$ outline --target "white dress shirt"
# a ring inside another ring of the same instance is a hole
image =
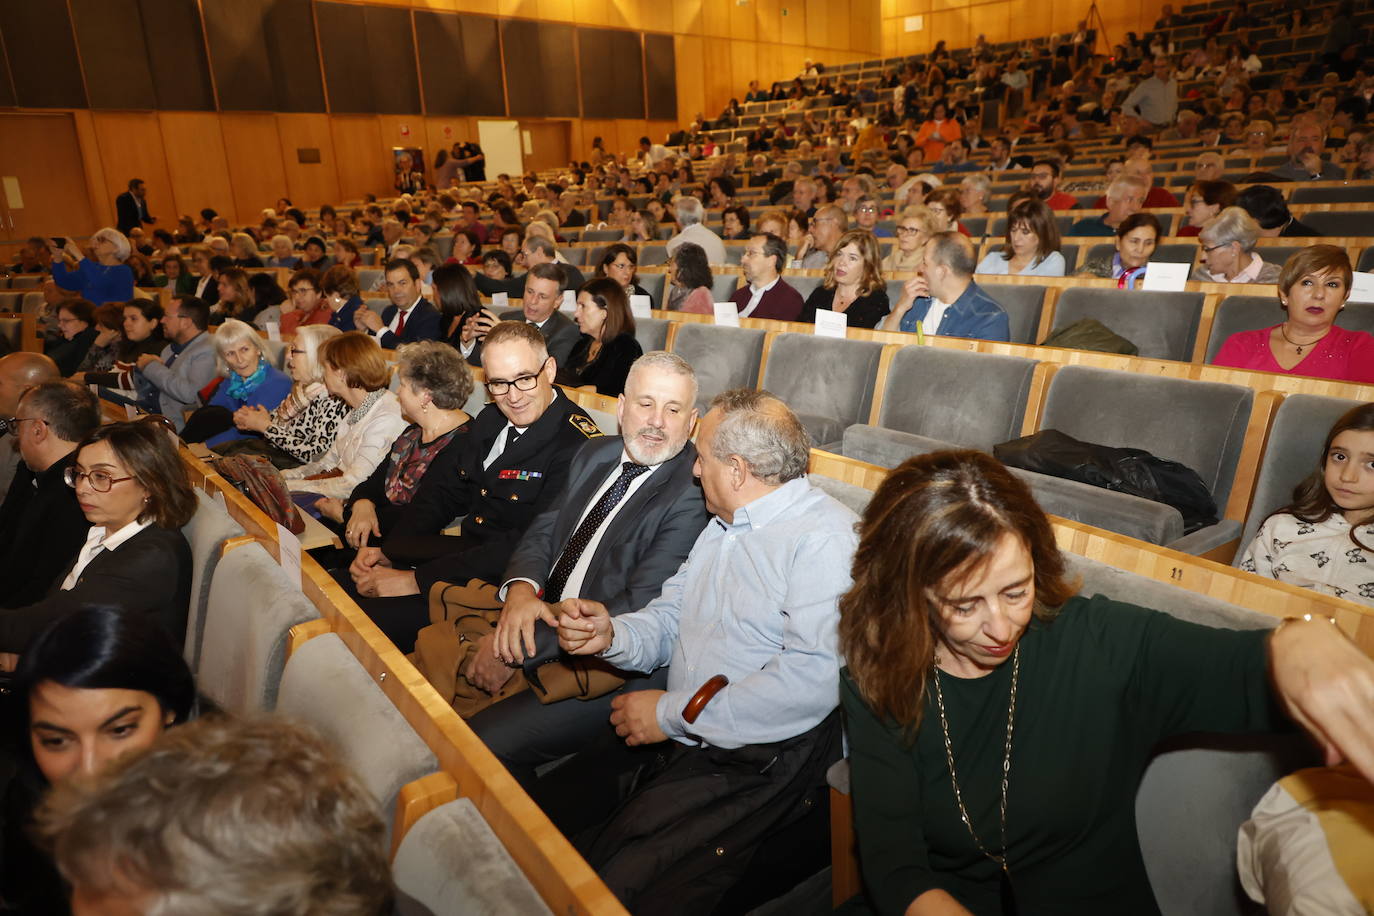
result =
[[[370,332],[375,339],[379,340],[388,332],[397,333],[397,328],[403,318],[407,319],[413,310],[424,297],[420,296],[409,306],[403,310],[398,308],[391,321],[387,324],[375,331]]]
[[[113,551],[150,525],[150,521],[135,521],[108,535],[105,526],[95,526],[90,529],[86,540],[71,571],[61,585],[61,590],[70,590],[75,587],[85,569],[98,553],[104,550]]]

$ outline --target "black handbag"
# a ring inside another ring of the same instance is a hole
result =
[[[1185,534],[1217,523],[1217,508],[1209,490],[1197,472],[1179,462],[1160,458],[1142,449],[1112,447],[1081,441],[1052,428],[994,446],[994,456],[1009,466],[1088,484],[1170,505],[1183,516]]]

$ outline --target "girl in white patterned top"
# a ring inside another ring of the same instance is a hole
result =
[[[1327,436],[1321,466],[1294,490],[1294,502],[1267,518],[1249,546],[1241,563],[1241,569],[1374,607],[1374,403],[1358,406],[1340,417]]]

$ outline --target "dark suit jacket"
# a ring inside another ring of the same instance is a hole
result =
[[[152,224],[155,220],[147,214],[146,204],[138,200],[131,191],[127,191],[117,196],[116,200],[117,220],[117,227],[120,232],[127,235],[131,229],[138,227],[144,223]]]
[[[22,607],[38,601],[46,595],[60,576],[64,578],[75,556],[83,545],[90,526],[79,506],[73,489],[66,485],[62,474],[74,463],[75,451],[37,475],[21,462],[0,511],[0,580],[7,587],[0,597],[0,608]]]
[[[0,611],[0,651],[22,653],[32,639],[54,619],[71,611],[94,605],[112,606],[156,616],[178,646],[184,644],[192,573],[191,551],[181,532],[150,525],[112,551],[101,551],[88,564],[71,590],[61,591],[61,584],[75,565],[76,556],[70,558],[45,598],[25,607]]]
[[[383,349],[394,349],[402,344],[425,340],[438,340],[441,336],[439,311],[428,301],[422,298],[410,311],[404,329],[399,336],[388,330],[384,331],[377,340]],[[384,328],[389,325],[399,309],[393,304],[389,306],[383,311],[382,320]]]
[[[555,310],[539,329],[545,340],[548,351],[559,367],[565,366],[582,336],[577,325],[561,311]],[[497,316],[502,320],[526,321],[524,314],[521,309],[508,309]],[[471,365],[480,366],[482,340],[475,343],[473,351],[468,357],[468,361]]]
[[[422,595],[437,581],[497,580],[513,549],[531,521],[551,504],[565,486],[572,455],[585,441],[602,436],[591,419],[561,392],[513,446],[506,448],[487,469],[482,464],[507,421],[495,403],[486,407],[472,423],[459,456],[456,473],[424,479],[425,499],[414,499],[399,515],[382,545],[383,553],[397,566],[414,566]],[[463,517],[458,539],[440,534],[457,517]]]
[[[776,285],[764,294],[757,308],[747,317],[787,321],[797,321],[805,303],[800,294],[783,279],[779,279]],[[739,311],[744,311],[753,295],[747,282],[732,295],[731,300]]]
[[[561,384],[577,387],[592,385],[600,395],[617,396],[623,393],[628,373],[632,365],[643,353],[642,348],[632,333],[623,333],[604,345],[596,360],[590,363],[586,362],[592,340],[589,335],[582,335],[565,368],[561,366],[556,381]]]
[[[666,462],[637,489],[610,522],[591,557],[580,596],[605,604],[613,616],[642,608],[659,595],[663,582],[677,571],[709,519],[701,491],[692,474],[697,452],[690,441],[678,455]],[[622,459],[623,438],[609,437],[585,443],[573,458],[568,483],[559,498],[531,523],[506,565],[503,581],[530,579],[540,591],[597,490]]]

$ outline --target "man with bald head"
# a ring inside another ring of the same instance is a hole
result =
[[[973,277],[977,255],[970,240],[956,230],[933,235],[924,248],[921,270],[904,284],[902,294],[895,308],[879,325],[880,329],[915,332],[919,323],[923,332],[937,335],[1003,341],[1010,340],[1009,318],[1004,309],[978,286]]]
[[[27,390],[43,382],[59,379],[61,374],[55,362],[41,353],[19,352],[0,357],[0,417],[11,418],[16,416],[19,400]],[[0,435],[0,492],[7,492],[20,460],[17,448],[17,435],[12,424],[6,424],[6,428]]]
[[[819,208],[810,221],[809,230],[798,251],[793,266],[802,269],[820,269],[826,266],[840,237],[848,228],[849,217],[839,205],[830,204]]]
[[[1198,155],[1195,164],[1195,173],[1194,177],[1196,181],[1217,181],[1223,179],[1225,171],[1225,161],[1221,154],[1213,151],[1207,151]]]

